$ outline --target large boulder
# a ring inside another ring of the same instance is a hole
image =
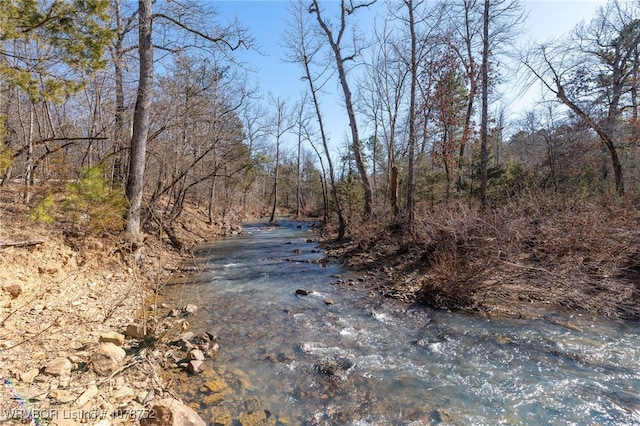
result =
[[[141,426],[206,426],[206,424],[194,410],[180,402],[171,398],[167,398],[155,402],[151,408],[149,416],[140,421]]]

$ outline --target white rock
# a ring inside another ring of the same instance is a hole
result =
[[[205,359],[205,355],[204,354],[201,350],[196,349],[192,349],[189,354],[190,360],[203,360]]]
[[[133,397],[134,393],[133,389],[127,386],[124,386],[116,391],[112,395],[114,399],[121,399]]]
[[[78,407],[82,407],[83,406],[92,399],[98,394],[98,389],[96,385],[90,385],[85,392],[82,393],[74,403],[74,406]]]
[[[28,371],[20,373],[19,376],[20,380],[25,383],[32,383],[37,375],[39,374],[39,369],[35,368]]]

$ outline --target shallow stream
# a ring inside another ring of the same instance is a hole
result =
[[[407,425],[411,424],[512,425],[552,424],[557,425],[603,425],[640,424],[640,333],[635,323],[596,322],[578,317],[549,317],[537,320],[496,320],[414,306],[370,294],[369,290],[336,285],[337,277],[358,279],[353,273],[331,264],[323,266],[318,260],[322,257],[309,223],[283,221],[274,226],[259,223],[246,226],[244,235],[216,241],[198,253],[205,267],[205,275],[190,285],[171,287],[168,299],[186,300],[201,307],[190,321],[192,329],[218,334],[221,351],[208,363],[242,379],[228,381],[243,397],[244,403],[225,407],[234,417],[247,409],[247,399],[255,402],[277,424],[302,425]],[[201,413],[212,413],[219,401],[208,403],[199,390],[206,377],[195,376],[186,397],[200,404]],[[310,291],[309,295],[297,295],[296,290]]]

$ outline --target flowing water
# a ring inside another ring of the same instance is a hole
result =
[[[635,323],[616,323],[558,316],[535,320],[488,320],[473,316],[406,305],[391,299],[382,299],[367,290],[336,285],[336,276],[356,278],[336,265],[323,265],[309,224],[283,220],[274,228],[261,223],[245,226],[245,235],[217,241],[199,253],[207,271],[196,283],[173,288],[167,298],[186,300],[201,305],[196,317],[189,319],[192,327],[218,335],[221,349],[210,364],[242,379],[228,381],[245,400],[241,405],[225,407],[234,416],[248,409],[248,399],[267,411],[272,424],[309,425],[407,425],[411,424],[516,425],[546,424],[559,425],[640,425],[640,334]],[[187,397],[198,404],[205,418],[221,402],[205,398],[201,384],[207,379],[198,375],[190,379]],[[298,288],[313,292],[305,296],[295,294]]]

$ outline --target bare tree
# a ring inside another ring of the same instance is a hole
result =
[[[575,30],[574,39],[555,46],[547,44],[539,46],[534,55],[524,59],[525,64],[543,85],[567,107],[597,133],[609,154],[614,174],[615,188],[618,195],[624,195],[624,182],[622,166],[618,154],[618,125],[626,110],[634,111],[632,105],[635,99],[634,91],[637,84],[636,75],[636,64],[638,60],[638,46],[640,42],[640,20],[636,18],[637,6],[633,3],[614,1],[599,10],[595,19],[588,25],[581,25]],[[604,167],[603,178],[608,173]]]
[[[357,46],[355,52],[345,55],[343,44],[345,34],[347,27],[347,17],[353,14],[356,10],[367,7],[373,4],[376,0],[365,3],[356,3],[352,0],[341,0],[339,24],[335,33],[330,24],[324,17],[321,9],[318,0],[313,0],[308,12],[315,14],[318,23],[328,42],[334,57],[340,84],[343,92],[351,133],[351,146],[364,192],[364,214],[365,218],[370,216],[372,211],[372,193],[370,181],[362,152],[361,145],[350,86],[348,82],[346,64],[357,56]]]
[[[338,195],[337,187],[332,157],[329,147],[329,143],[325,128],[318,95],[324,84],[322,82],[324,71],[317,76],[312,73],[312,65],[315,57],[321,49],[321,44],[312,45],[311,27],[305,17],[307,13],[302,1],[292,3],[291,10],[294,18],[291,24],[291,31],[285,35],[285,46],[290,53],[289,61],[300,64],[303,69],[303,79],[308,83],[323,147],[329,170],[328,173],[331,186],[332,197],[338,218],[338,240],[344,239],[346,232],[346,223],[341,201]]]
[[[131,141],[129,161],[129,171],[126,189],[126,194],[129,204],[127,215],[127,232],[134,241],[139,240],[141,235],[141,211],[144,188],[144,173],[146,158],[146,148],[149,131],[150,114],[153,85],[153,53],[152,30],[152,0],[140,0],[138,13],[139,37],[139,45],[138,49],[140,66],[138,88],[133,123],[133,133]]]
[[[133,121],[133,131],[129,156],[129,171],[126,189],[126,194],[129,201],[129,208],[127,214],[127,232],[135,239],[139,239],[141,232],[141,211],[144,188],[144,172],[146,157],[146,145],[149,134],[151,101],[153,77],[153,48],[160,47],[164,50],[173,53],[179,53],[189,49],[199,49],[204,51],[235,50],[242,46],[248,46],[251,42],[244,29],[235,24],[221,28],[206,22],[207,18],[212,19],[216,12],[204,10],[195,3],[169,2],[162,5],[167,9],[154,14],[152,8],[154,2],[150,0],[139,0],[138,18],[140,75]],[[154,46],[152,26],[157,23],[158,31],[166,35],[167,44]],[[177,35],[182,34],[182,39]]]
[[[481,104],[480,147],[480,170],[481,180],[480,197],[483,208],[488,206],[487,190],[488,180],[488,151],[489,125],[489,115],[488,111],[490,90],[496,84],[496,75],[491,74],[492,62],[499,53],[504,53],[510,48],[506,43],[515,32],[522,20],[522,9],[519,0],[484,0],[482,11],[482,48],[481,71]]]
[[[487,150],[488,140],[488,127],[489,77],[490,43],[489,37],[490,9],[491,5],[490,0],[484,0],[483,15],[483,41],[481,71],[481,79],[482,83],[481,90],[481,116],[480,135],[481,139],[480,154],[481,187],[480,194],[482,206],[486,208],[488,204],[487,196],[488,170],[488,154]]]
[[[280,165],[280,153],[282,138],[285,134],[293,128],[294,124],[287,119],[289,112],[286,107],[286,103],[282,99],[271,96],[271,101],[275,109],[274,114],[272,134],[275,138],[276,153],[275,156],[274,182],[272,196],[273,194],[273,204],[269,221],[271,223],[275,222],[276,218],[275,218],[278,201],[278,189]]]
[[[365,114],[376,123],[374,127],[376,140],[379,136],[383,143],[386,154],[387,195],[390,208],[395,216],[399,215],[398,188],[398,168],[396,164],[397,156],[398,131],[405,102],[406,89],[409,71],[402,56],[403,51],[399,47],[391,28],[390,21],[385,18],[382,28],[376,28],[372,45],[376,47],[371,56],[371,61],[366,68],[359,89],[362,95]]]

